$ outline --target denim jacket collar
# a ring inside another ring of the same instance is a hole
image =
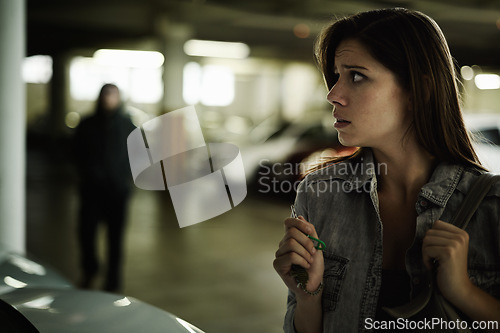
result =
[[[461,178],[464,168],[458,165],[452,165],[444,162],[440,162],[434,171],[428,183],[421,188],[420,196],[441,207],[445,207],[449,199],[456,188]]]
[[[363,187],[367,182],[371,182],[374,177],[381,172],[385,171],[384,165],[380,165],[376,163],[371,148],[364,148],[360,155],[354,158],[351,163],[348,162],[335,164],[314,172],[313,180],[322,181],[340,179],[350,183],[349,187],[356,189]],[[462,166],[441,162],[436,167],[428,183],[422,187],[419,196],[440,207],[445,207],[454,190],[456,189],[464,170]]]

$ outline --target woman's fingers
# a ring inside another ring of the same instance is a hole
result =
[[[314,244],[312,240],[305,234],[301,231],[296,228],[288,228],[282,240],[279,245],[281,247],[292,240],[294,240],[304,248],[312,255],[316,254],[316,249],[314,248]]]
[[[299,219],[305,223],[306,223],[307,227],[309,231],[307,234],[312,236],[313,237],[318,238],[317,232],[316,231],[314,225],[305,220],[306,219],[302,216],[299,216],[298,219]]]
[[[289,238],[284,241],[281,244],[275,255],[276,258],[286,255],[290,253],[296,253],[306,260],[309,264],[313,262],[313,255],[298,241],[294,238]]]
[[[279,247],[275,254],[275,260],[273,265],[280,275],[287,275],[290,271],[292,264],[299,265],[307,269],[309,269],[313,263],[315,254],[319,251],[314,247],[314,242],[306,235],[311,234],[316,235],[313,225],[305,220],[302,216],[298,218],[287,218],[284,223],[285,227],[285,234],[279,245]]]
[[[423,250],[432,248],[431,252],[427,251],[423,254],[429,256],[432,254],[437,255],[442,258],[446,258],[450,257],[453,258],[456,253],[463,254],[464,250],[467,250],[469,238],[467,232],[450,224],[441,221],[437,221],[432,228],[428,230],[423,240]]]
[[[468,280],[467,269],[467,261],[469,237],[465,231],[448,223],[441,221],[436,221],[432,228],[427,231],[422,244],[422,254],[424,263],[428,269],[432,269],[434,260],[438,262],[437,276],[438,286],[445,297],[450,300],[453,295],[457,295],[467,284]]]
[[[452,224],[445,222],[441,220],[438,220],[434,222],[434,223],[431,230],[441,230],[445,231],[454,232],[454,233],[463,231],[464,230]]]
[[[427,268],[431,268],[431,263],[435,260],[441,263],[447,262],[449,261],[453,262],[460,261],[466,261],[467,255],[467,243],[461,239],[428,237],[424,241],[422,250],[424,263],[426,264]]]
[[[295,252],[289,252],[285,254],[278,257],[274,260],[273,265],[276,271],[282,276],[287,275],[290,271],[292,265],[298,265],[303,267],[309,269],[311,265],[308,261],[301,256]]]
[[[303,233],[307,235],[309,235],[315,238],[319,238],[316,231],[314,225],[307,221],[305,219],[302,215],[297,218],[287,218],[285,221],[285,229],[286,231],[292,228],[295,228],[299,230]]]
[[[298,218],[289,218],[285,219],[284,223],[286,231],[291,228],[296,228],[306,234],[311,234],[314,230],[313,231],[314,228],[312,224],[308,222],[301,216]]]
[[[443,250],[447,250],[445,246],[425,246],[423,249],[423,260],[425,265],[427,269],[431,270],[433,268],[433,264],[436,260],[438,262],[443,260],[442,255]]]

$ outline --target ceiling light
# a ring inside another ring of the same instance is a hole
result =
[[[246,44],[238,42],[223,42],[219,41],[197,40],[188,40],[184,45],[184,51],[187,55],[194,56],[225,58],[242,59],[247,58],[250,52],[250,48]]]
[[[480,74],[476,75],[474,80],[475,84],[478,88],[482,90],[491,89],[500,89],[500,76],[495,74]]]
[[[462,76],[464,80],[472,80],[474,76],[474,70],[469,66],[462,66],[461,69],[461,76]]]
[[[39,55],[29,57],[25,58],[22,65],[22,75],[24,82],[29,83],[47,83],[51,80],[53,72],[53,62],[51,56]]]
[[[162,66],[164,61],[164,56],[160,52],[152,51],[127,50],[109,49],[100,49],[95,52],[93,56],[96,62],[101,65],[108,66],[122,67],[139,68],[158,68]]]

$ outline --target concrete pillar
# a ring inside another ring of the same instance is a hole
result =
[[[163,53],[165,58],[163,78],[164,86],[164,95],[161,113],[175,110],[186,106],[186,103],[183,99],[182,93],[183,81],[183,71],[185,64],[189,61],[189,57],[184,53],[183,46],[186,41],[189,40],[193,33],[192,28],[188,25],[170,22],[167,18],[158,18],[158,35],[163,41]]]
[[[60,53],[52,55],[53,61],[53,73],[50,86],[49,127],[49,136],[53,139],[57,139],[64,135],[67,130],[65,123],[65,119],[67,112],[67,87],[69,87],[68,78],[69,77],[67,64],[69,57],[65,54]]]
[[[25,85],[21,76],[21,67],[25,54],[25,0],[0,0],[0,242],[7,250],[21,253],[25,253],[25,181],[26,129]]]

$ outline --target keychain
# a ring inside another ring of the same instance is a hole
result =
[[[293,264],[292,265],[290,273],[297,283],[297,286],[305,289],[309,277],[307,272],[305,268],[299,265]],[[322,241],[318,239],[306,234],[308,238],[312,240],[316,249],[322,251],[326,248],[326,244]],[[295,209],[294,205],[291,205],[292,218],[298,218]]]

